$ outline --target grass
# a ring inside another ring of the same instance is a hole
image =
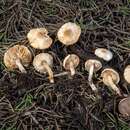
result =
[[[130,130],[130,122],[127,118],[120,117],[117,107],[120,97],[114,95],[113,92],[106,88],[101,81],[100,70],[94,78],[94,84],[98,87],[101,98],[97,99],[94,93],[90,88],[86,79],[88,78],[88,74],[84,69],[84,62],[89,58],[96,58],[93,54],[95,48],[102,47],[109,48],[114,54],[113,60],[108,63],[104,62],[103,63],[104,68],[109,66],[119,71],[121,77],[121,81],[119,84],[120,89],[125,93],[124,86],[125,80],[122,78],[123,70],[129,60],[130,33],[129,29],[130,13],[130,0],[123,1],[119,0],[118,2],[111,0],[108,1],[104,0],[100,1],[96,0],[69,0],[71,1],[63,0],[48,1],[38,0],[40,1],[26,0],[17,2],[12,0],[2,0],[0,6],[0,65],[0,126],[1,130],[56,130],[98,130]],[[55,84],[50,84],[44,73],[43,75],[36,72],[31,65],[27,68],[28,74],[22,74],[17,71],[11,72],[7,71],[3,63],[3,56],[5,51],[9,45],[15,42],[19,42],[20,44],[24,44],[30,48],[35,55],[42,52],[31,48],[26,40],[26,33],[32,28],[37,27],[41,27],[45,26],[47,28],[50,36],[54,39],[55,43],[47,50],[44,52],[49,52],[54,54],[54,67],[53,69],[56,74],[64,70],[61,64],[60,64],[65,56],[70,53],[76,53],[80,58],[81,62],[77,70],[80,74],[71,78],[67,76],[57,77]],[[78,43],[70,47],[63,46],[57,39],[56,35],[59,28],[62,24],[69,21],[77,23],[82,28],[82,33]],[[3,95],[8,101],[1,100]],[[127,91],[130,91],[129,87]]]

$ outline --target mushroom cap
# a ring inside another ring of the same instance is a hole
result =
[[[23,66],[28,66],[30,63],[32,59],[32,55],[28,48],[23,45],[16,45],[12,47],[7,50],[4,55],[4,63],[7,68],[12,69],[18,68],[18,66],[16,65],[16,61],[18,58],[21,62]]]
[[[44,62],[48,64],[51,68],[53,64],[53,58],[50,54],[46,53],[41,53],[35,56],[33,61],[33,65],[36,70],[41,73],[46,73],[47,71],[43,64]]]
[[[102,68],[102,63],[98,60],[94,59],[90,59],[86,61],[85,64],[85,68],[88,72],[89,71],[91,66],[94,65],[94,72],[96,72]]]
[[[128,97],[123,99],[119,102],[118,107],[118,109],[120,113],[124,116],[130,116],[130,97]]]
[[[95,51],[95,55],[100,58],[104,59],[105,61],[109,61],[113,58],[113,54],[110,50],[103,48],[97,48]]]
[[[117,73],[114,69],[110,68],[107,68],[103,70],[101,74],[101,77],[103,77],[103,81],[105,85],[110,86],[108,79],[108,76],[111,76],[114,84],[118,84],[120,80],[120,78],[118,72]]]
[[[44,28],[35,28],[33,29],[32,29],[28,32],[27,37],[30,43],[30,44],[33,48],[40,49],[46,49],[50,47],[52,43],[52,39],[48,36],[48,31]]]
[[[70,63],[72,62],[75,69],[79,64],[80,60],[78,56],[74,54],[68,54],[70,55],[66,56],[63,62],[63,66],[66,70],[70,70]]]
[[[77,42],[79,38],[81,33],[81,29],[80,26],[79,26],[75,23],[69,22],[67,23],[66,23],[63,25],[61,27],[58,31],[57,35],[60,42],[61,42],[66,45],[71,45]]]
[[[130,65],[127,65],[127,66],[124,71],[124,78],[130,85]]]

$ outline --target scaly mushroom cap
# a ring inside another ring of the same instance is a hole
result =
[[[63,62],[63,66],[66,70],[70,70],[70,63],[72,62],[75,69],[77,66],[78,66],[80,61],[78,56],[74,54],[68,54],[70,55],[66,56]]]
[[[100,58],[104,59],[106,61],[110,61],[113,57],[113,56],[112,52],[107,49],[103,48],[97,48],[95,51],[95,55],[99,57]]]
[[[102,63],[98,60],[94,59],[90,59],[86,61],[85,64],[85,68],[88,72],[89,71],[91,66],[94,65],[94,72],[96,72],[102,68]]]
[[[81,29],[80,26],[79,26],[76,24],[71,22],[67,22],[69,23],[66,23],[63,25],[61,27],[58,31],[57,35],[60,42],[61,42],[66,45],[71,45],[77,42],[79,38],[81,33]]]
[[[50,47],[52,43],[52,39],[48,36],[48,31],[44,28],[35,28],[33,29],[32,29],[28,32],[27,37],[30,43],[30,44],[33,48],[40,49],[46,49]]]
[[[129,65],[125,68],[124,73],[124,78],[130,85],[130,65]]]
[[[33,65],[36,70],[41,73],[46,73],[47,71],[43,64],[45,61],[51,68],[53,64],[53,58],[50,54],[46,53],[41,53],[35,56],[33,61]]]
[[[130,97],[128,97],[123,99],[119,102],[118,107],[118,109],[120,113],[124,116],[130,116]]]
[[[13,69],[18,68],[18,66],[16,65],[16,61],[18,58],[21,62],[23,66],[28,66],[30,63],[32,59],[32,55],[28,48],[23,45],[16,45],[12,47],[7,50],[4,55],[4,63],[6,67],[12,70]]]
[[[110,86],[109,81],[107,77],[110,76],[112,79],[114,84],[118,84],[120,80],[120,78],[118,72],[117,73],[114,69],[108,68],[107,68],[103,70],[101,74],[101,77],[103,77],[103,81],[106,86]]]

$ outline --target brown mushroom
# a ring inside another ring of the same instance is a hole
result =
[[[119,102],[118,107],[118,109],[121,114],[125,117],[126,117],[130,116],[130,97],[128,97],[123,99]]]
[[[28,66],[30,63],[32,59],[32,55],[28,48],[23,45],[16,45],[12,47],[7,50],[4,55],[4,62],[5,66],[11,70],[14,69],[19,68],[19,69],[22,73],[26,73],[26,71],[24,67],[24,66]]]
[[[112,88],[117,94],[121,96],[121,94],[120,89],[115,85],[119,83],[120,79],[118,72],[117,73],[114,69],[110,68],[107,68],[103,70],[101,74],[101,76],[103,79],[103,83],[107,86]]]
[[[48,36],[48,32],[47,29],[43,28],[36,28],[32,29],[28,32],[27,37],[30,43],[30,44],[33,48],[40,49],[46,49],[50,47],[52,43],[52,39]]]
[[[130,65],[127,65],[127,66],[124,71],[124,78],[127,82],[128,83],[130,84]]]
[[[75,44],[78,40],[81,34],[81,30],[80,26],[79,26],[76,24],[71,22],[67,22],[69,23],[66,23],[63,25],[61,27],[58,31],[57,35],[60,42],[63,43],[63,44],[68,46],[69,45]]]
[[[70,70],[71,74],[71,76],[75,75],[75,69],[79,64],[80,61],[78,56],[74,54],[68,54],[70,55],[66,56],[63,62],[63,66],[66,70]]]
[[[41,53],[35,56],[33,61],[33,65],[36,70],[41,73],[48,73],[49,77],[50,83],[54,83],[54,78],[52,69],[51,69],[53,65],[53,58],[50,54],[46,53]]]

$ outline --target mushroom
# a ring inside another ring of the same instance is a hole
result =
[[[32,55],[28,48],[23,45],[14,45],[14,46],[10,48],[5,52],[4,57],[4,63],[7,68],[11,70],[18,68],[22,73],[26,73],[26,71],[24,67],[24,66],[28,66],[30,63],[32,59]]]
[[[128,97],[123,99],[119,102],[118,107],[118,109],[121,114],[126,117],[129,116],[130,116],[130,97]]]
[[[41,53],[35,56],[33,61],[33,65],[36,70],[41,73],[48,73],[49,77],[50,83],[54,83],[54,79],[53,72],[51,68],[53,65],[53,58],[50,54],[46,53]]]
[[[79,64],[80,60],[78,56],[74,54],[68,54],[70,55],[66,56],[63,62],[63,66],[66,70],[70,70],[71,74],[71,76],[75,75],[75,69]]]
[[[130,85],[130,65],[127,65],[127,66],[124,71],[124,78]]]
[[[81,30],[80,26],[79,26],[75,23],[69,22],[67,23],[66,23],[63,25],[61,27],[58,31],[57,35],[60,42],[63,43],[63,44],[68,46],[69,45],[75,44],[78,40],[80,36],[81,32]]]
[[[97,48],[95,51],[95,55],[100,58],[101,58],[106,61],[110,61],[113,57],[113,53],[109,50],[104,48]]]
[[[93,83],[92,81],[93,73],[96,72],[102,68],[102,63],[98,60],[94,59],[90,59],[86,61],[85,64],[85,68],[89,73],[88,80],[91,87],[93,91],[97,91],[97,89]]]
[[[47,29],[43,28],[36,28],[32,29],[28,32],[27,37],[30,43],[30,44],[33,48],[40,49],[46,49],[50,47],[52,43],[52,39],[48,36],[48,32]]]
[[[119,89],[119,88],[115,85],[119,83],[120,79],[118,72],[117,73],[114,69],[110,68],[107,68],[102,71],[101,76],[103,79],[103,83],[107,86],[112,88],[117,94],[121,96],[121,93]]]

